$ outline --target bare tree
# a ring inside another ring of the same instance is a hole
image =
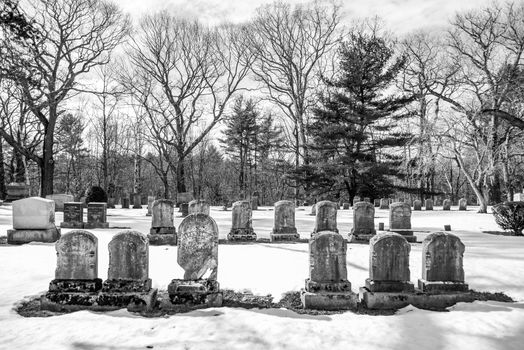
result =
[[[53,193],[54,155],[55,131],[57,120],[65,111],[65,102],[83,89],[79,81],[93,68],[107,63],[111,52],[127,35],[129,28],[129,21],[116,6],[103,0],[36,0],[25,3],[24,13],[32,19],[36,34],[30,36],[23,41],[17,40],[4,28],[2,44],[6,53],[0,67],[0,75],[15,82],[19,86],[24,101],[28,106],[33,119],[39,124],[43,138],[42,147],[37,151],[32,151],[21,144],[4,128],[0,127],[0,133],[6,141],[26,157],[37,163],[40,169],[41,195]]]

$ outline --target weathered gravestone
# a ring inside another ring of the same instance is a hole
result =
[[[325,231],[332,231],[338,233],[337,222],[337,204],[333,202],[329,201],[321,201],[316,204],[316,211],[315,226],[313,231],[312,236],[318,232]]]
[[[155,200],[155,197],[153,196],[148,196],[147,198],[148,202],[147,207],[147,211],[146,216],[151,216],[152,214],[152,205]]]
[[[466,211],[467,209],[467,199],[465,198],[461,198],[459,201],[459,210],[462,211]]]
[[[210,215],[210,206],[208,202],[204,200],[193,200],[189,202],[188,207],[188,214],[193,214],[202,213],[208,215]]]
[[[450,211],[451,209],[451,200],[447,199],[446,198],[443,202],[443,210],[446,211]]]
[[[275,203],[274,208],[274,226],[273,230],[270,235],[271,241],[295,240],[299,238],[299,235],[295,226],[295,207],[292,201],[283,200]]]
[[[369,202],[359,202],[354,204],[353,211],[353,227],[351,231],[350,238],[350,242],[365,242],[370,240],[376,233],[374,225],[374,218],[375,210],[373,205]]]
[[[380,199],[374,199],[374,207],[380,207]]]
[[[380,199],[380,207],[378,208],[383,209],[389,209],[389,200],[387,198],[384,198]]]
[[[330,231],[323,231],[317,233],[309,242],[310,261],[309,276],[305,284],[305,289],[301,294],[302,303],[304,308],[326,310],[349,309],[356,307],[356,295],[351,292],[351,284],[347,278],[346,258],[347,244],[345,240],[340,234]]]
[[[139,193],[135,193],[133,196],[133,209],[140,209],[142,208],[141,201],[141,195]]]
[[[256,240],[256,234],[253,229],[252,224],[252,213],[249,201],[238,201],[233,203],[232,212],[232,226],[231,230],[227,236],[228,240]]]
[[[90,228],[88,229],[99,228],[108,228],[109,224],[107,221],[107,204],[102,202],[89,202],[87,209],[87,221],[84,225],[84,228]]]
[[[416,211],[421,211],[422,209],[422,202],[419,200],[415,200],[413,203],[413,210]]]
[[[406,203],[401,202],[397,202],[390,205],[389,223],[389,230],[400,234],[405,237],[408,242],[416,242],[416,236],[414,236],[411,226],[411,210],[410,206]]]
[[[368,197],[364,197],[363,200],[364,202],[368,202],[371,203],[371,199]]]
[[[468,290],[468,285],[464,283],[463,257],[465,246],[458,237],[450,233],[444,232],[436,232],[427,236],[423,243],[422,252],[422,278],[418,280],[419,289],[425,292],[460,292]]]
[[[92,233],[82,230],[75,230],[67,233],[62,236],[55,246],[57,253],[57,266],[55,272],[55,279],[50,282],[48,293],[41,300],[41,304],[44,309],[70,309],[66,306],[91,306],[96,303],[98,294],[96,293],[102,288],[102,280],[98,278],[98,240]]]
[[[433,210],[433,200],[431,199],[426,199],[425,202],[425,210],[429,211],[432,210]]]
[[[112,197],[109,197],[107,200],[107,208],[115,209],[113,208],[115,208],[116,198]]]
[[[186,217],[189,213],[189,203],[180,203],[179,208],[179,212],[181,212],[181,216],[184,217]]]
[[[120,232],[113,237],[108,246],[109,252],[109,261],[108,276],[107,280],[103,283],[101,292],[98,298],[98,305],[105,306],[126,307],[132,311],[150,310],[155,306],[157,290],[151,288],[151,280],[148,275],[149,267],[149,247],[147,238],[141,232],[128,230]]]
[[[83,216],[83,206],[81,202],[65,202],[64,205],[64,218],[60,225],[63,228],[80,228],[80,229],[84,227]]]
[[[251,209],[254,210],[258,210],[259,199],[258,196],[254,196],[252,197],[251,198]]]
[[[184,279],[173,279],[168,288],[169,298],[172,304],[179,305],[185,307],[222,306],[222,294],[219,290],[219,285],[217,281],[218,259],[218,228],[214,220],[206,214],[199,213],[188,215],[182,222],[179,227],[179,235],[177,261],[180,266],[184,269]]]
[[[312,216],[316,216],[316,204],[318,203],[314,203],[311,207],[310,214],[308,215]]]
[[[354,206],[356,203],[361,201],[361,197],[359,196],[355,196],[353,199],[352,205]]]
[[[346,202],[344,202],[342,206],[344,210],[349,210],[350,208],[350,204]]]
[[[152,223],[148,239],[150,245],[176,245],[177,239],[176,230],[174,224],[174,202],[166,199],[160,199],[154,201],[152,205]]]
[[[7,244],[22,244],[32,242],[56,242],[60,237],[60,230],[55,225],[55,201],[38,197],[31,197],[12,202],[12,213],[13,229],[7,230]]]
[[[129,199],[128,195],[125,195],[122,199],[122,209],[129,209],[130,205],[130,197]]]
[[[69,194],[50,194],[52,195],[47,195],[46,198],[47,199],[53,200],[55,203],[55,211],[63,211],[64,209],[64,203],[69,202],[73,202],[74,200],[74,196]]]

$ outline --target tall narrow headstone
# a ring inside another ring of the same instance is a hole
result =
[[[413,210],[416,211],[421,211],[422,207],[422,202],[419,200],[415,200],[413,203]]]
[[[193,200],[189,202],[188,207],[188,214],[192,214],[201,213],[208,215],[210,215],[210,207],[208,202],[204,200]]]
[[[384,198],[380,199],[380,209],[389,209],[389,200],[387,198]]]
[[[374,199],[374,207],[380,207],[380,199]]]
[[[350,208],[350,204],[346,202],[344,202],[342,207],[343,207],[344,210],[349,210]]]
[[[130,198],[126,196],[122,198],[122,209],[129,209],[130,205]]]
[[[251,205],[250,201],[238,201],[233,203],[232,212],[232,226],[231,230],[228,235],[228,240],[256,240],[256,234],[253,229],[252,224],[252,216]]]
[[[466,211],[467,209],[467,199],[465,198],[461,198],[459,201],[459,210],[462,211]]]
[[[425,210],[430,211],[428,210],[433,210],[433,200],[431,199],[426,199],[425,202]]]
[[[108,228],[109,224],[107,221],[107,204],[103,202],[89,202],[87,210],[87,223],[84,224],[84,228],[91,228],[89,229],[98,228]]]
[[[152,205],[155,200],[155,197],[153,196],[148,196],[147,198],[148,202],[147,207],[147,211],[146,216],[151,216],[152,214]]]
[[[167,199],[158,199],[153,202],[152,207],[152,223],[148,239],[150,245],[176,245],[177,239],[176,230],[174,224],[174,202]]]
[[[84,227],[83,216],[83,206],[81,202],[65,202],[64,205],[64,216],[63,214],[64,219],[60,225],[63,228],[80,228],[80,229]]]
[[[446,198],[443,202],[443,210],[448,211],[451,209],[451,200],[447,199]]]
[[[135,193],[133,196],[133,209],[141,209],[142,207],[141,200],[142,202],[141,195],[139,193]]]
[[[259,199],[258,196],[255,196],[251,197],[251,209],[254,210],[258,210],[258,203]]]
[[[55,223],[55,203],[53,200],[36,197],[30,197],[12,202],[12,215],[13,229],[7,230],[7,244],[22,244],[32,242],[56,242],[60,237],[60,229],[56,228]]]
[[[292,201],[283,200],[275,203],[274,208],[274,227],[270,237],[272,241],[295,240],[299,238],[299,235],[295,226],[295,207]]]
[[[406,203],[401,202],[397,202],[390,205],[389,226],[389,230],[400,234],[406,238],[410,242],[415,242],[416,238],[413,234],[411,223],[411,210],[410,206]]]
[[[427,236],[423,243],[422,252],[422,277],[418,282],[419,288],[423,291],[468,291],[468,285],[464,283],[463,255],[465,249],[464,245],[458,237],[448,232],[436,232]]]
[[[353,227],[351,231],[350,238],[350,242],[364,241],[368,241],[376,234],[376,230],[374,224],[374,217],[375,211],[374,207],[371,203],[367,202],[359,202],[354,204],[353,211]]]
[[[312,235],[322,231],[332,231],[338,233],[337,222],[337,204],[333,202],[329,201],[321,201],[316,204],[316,211],[315,226]]]

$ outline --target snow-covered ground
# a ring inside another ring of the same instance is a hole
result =
[[[31,244],[20,246],[0,245],[0,349],[167,349],[418,349],[524,349],[524,238],[492,235],[481,231],[499,231],[491,214],[477,214],[475,207],[466,212],[453,211],[445,212],[438,207],[432,212],[413,212],[412,223],[420,242],[432,231],[440,230],[448,223],[466,246],[464,261],[466,281],[474,290],[505,293],[518,301],[514,303],[486,302],[460,303],[445,312],[433,312],[407,307],[390,316],[370,316],[348,313],[315,316],[298,314],[284,309],[266,309],[214,308],[160,318],[144,318],[122,310],[108,313],[80,312],[45,318],[23,318],[12,309],[23,298],[45,292],[54,276],[56,256],[53,244]],[[272,294],[277,301],[284,292],[301,289],[308,274],[308,248],[306,243],[288,244],[259,244],[220,245],[218,279],[222,288],[251,291],[256,294]],[[155,288],[165,289],[172,278],[182,278],[182,270],[176,263],[176,247],[154,247],[150,248],[150,274]],[[349,244],[347,262],[349,279],[356,293],[368,274],[368,245]],[[129,227],[144,233],[149,231],[151,217],[145,216],[146,209],[110,209],[107,216],[111,226]],[[99,238],[99,278],[106,279],[108,260],[107,243],[120,229],[89,230]],[[259,238],[268,238],[272,228],[274,212],[267,206],[253,213],[253,225]],[[309,215],[310,208],[297,208],[297,226],[302,238],[308,238],[315,219]],[[221,238],[225,238],[230,228],[231,212],[212,206],[211,215],[218,223]],[[421,274],[421,243],[411,245],[411,280],[415,283]],[[338,225],[341,234],[348,235],[352,225],[352,210],[339,210]],[[0,206],[0,236],[11,226],[11,207]],[[375,222],[384,222],[388,226],[388,210],[377,210]],[[57,213],[57,223],[61,222],[63,214]],[[174,222],[178,226],[183,218],[177,217]]]

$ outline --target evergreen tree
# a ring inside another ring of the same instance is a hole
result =
[[[412,135],[399,131],[398,121],[411,115],[403,108],[412,101],[413,97],[394,93],[394,84],[397,76],[406,63],[405,56],[397,55],[391,42],[381,35],[375,26],[371,31],[355,30],[350,33],[346,41],[342,42],[339,49],[339,75],[331,80],[324,79],[328,90],[320,99],[322,106],[314,110],[314,119],[309,129],[316,158],[314,166],[302,172],[303,181],[309,181],[312,188],[316,188],[317,193],[327,192],[337,195],[346,190],[350,201],[356,195],[374,198],[390,194],[394,187],[392,181],[394,177],[402,177],[403,173],[400,167],[402,155],[394,151],[411,139]]]

